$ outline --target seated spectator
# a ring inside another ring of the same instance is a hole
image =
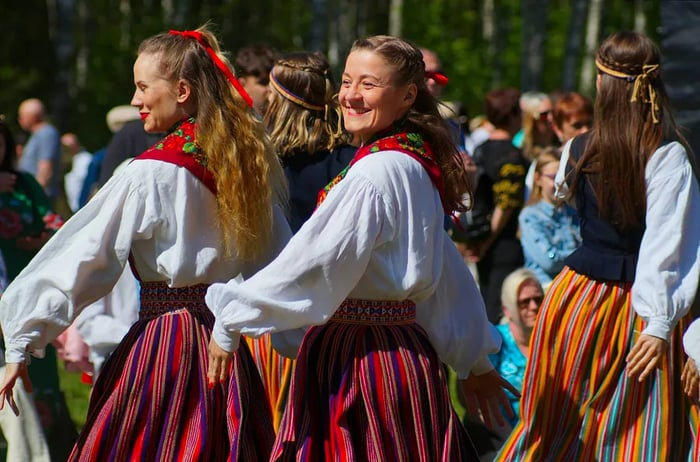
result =
[[[564,261],[581,243],[578,219],[575,209],[565,203],[561,203],[555,196],[554,178],[559,168],[559,154],[557,148],[549,147],[540,152],[535,169],[533,190],[527,205],[520,213],[519,218],[520,236],[526,267],[535,273],[540,283],[546,288],[564,266]]]
[[[504,317],[502,323],[495,327],[503,339],[501,349],[496,353],[488,356],[496,369],[503,377],[520,390],[522,386],[528,355],[529,342],[533,327],[544,296],[544,292],[534,273],[524,268],[519,268],[507,276],[504,280],[501,292],[501,300]],[[512,407],[516,412],[516,417],[508,421],[511,429],[519,421],[519,399],[508,392]]]

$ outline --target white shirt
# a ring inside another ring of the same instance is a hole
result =
[[[135,160],[113,178],[58,231],[8,288],[0,301],[0,319],[5,337],[7,362],[23,362],[27,350],[38,353],[76,318],[83,308],[109,293],[121,275],[131,250],[137,271],[143,281],[163,281],[171,287],[183,287],[197,284],[227,281],[240,273],[248,275],[274,257],[288,240],[291,234],[282,210],[275,206],[274,216],[273,243],[259,262],[247,263],[223,256],[217,226],[215,196],[186,169],[164,162],[152,160]]]
[[[640,247],[635,278],[631,291],[632,308],[644,319],[646,325],[642,333],[668,340],[678,321],[688,312],[697,291],[700,272],[700,190],[684,147],[675,141],[662,146],[655,151],[645,168],[646,198],[645,230]],[[555,183],[558,187],[557,194],[561,199],[566,196],[565,170],[568,163],[571,140],[564,147]]]
[[[72,166],[70,171],[65,174],[64,181],[64,186],[67,200],[72,211],[75,212],[79,209],[79,203],[80,195],[85,177],[86,177],[92,158],[92,154],[86,151],[82,151],[72,156]]]
[[[239,333],[253,336],[327,322],[345,298],[379,300],[413,300],[416,304],[416,321],[423,327],[441,359],[465,377],[472,371],[478,374],[493,369],[486,356],[500,348],[500,338],[487,320],[481,295],[461,256],[443,228],[444,213],[439,195],[422,166],[408,155],[393,150],[365,156],[351,168],[345,178],[331,190],[325,201],[295,235],[275,260],[246,281],[234,280],[224,284],[212,284],[207,293],[206,302],[216,316],[213,338],[226,351],[234,351],[239,341]]]

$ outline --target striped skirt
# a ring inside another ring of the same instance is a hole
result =
[[[444,369],[424,330],[415,323],[415,305],[411,302],[387,302],[346,300],[327,324],[309,329],[300,348],[291,385],[291,391],[271,459],[277,461],[446,461],[478,460],[468,436],[451,406],[446,385]]]
[[[207,387],[208,345],[214,318],[204,303],[205,285],[172,290],[162,283],[142,283],[139,319],[133,326],[108,360],[93,389],[86,423],[69,461],[211,461],[238,460],[254,461],[267,460],[274,438],[269,410],[260,378],[246,344],[242,342],[233,358],[229,382]]]
[[[289,389],[293,372],[295,361],[281,355],[272,347],[270,334],[266,334],[257,338],[248,337],[244,337],[249,347],[262,379],[263,383],[272,412],[273,425],[275,432],[279,429],[280,423],[289,393]]]
[[[683,363],[682,335],[688,319],[682,320],[673,332],[663,367],[655,371],[641,383],[626,374],[626,357],[644,327],[643,321],[630,306],[630,285],[597,282],[566,268],[553,282],[546,296],[531,339],[529,362],[525,374],[521,406],[521,419],[496,459],[502,461],[673,461],[698,460],[698,449],[695,445],[695,433],[700,422],[697,410],[684,395],[680,381]]]

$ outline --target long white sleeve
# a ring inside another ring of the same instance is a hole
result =
[[[632,288],[632,306],[647,323],[643,333],[666,339],[680,318],[686,314],[694,299],[698,286],[700,271],[700,191],[685,150],[679,143],[674,142],[661,147],[651,158],[646,168],[647,197],[646,228],[641,244],[635,279]]]
[[[443,360],[454,367],[464,376],[473,370],[478,373],[491,369],[486,355],[498,347],[498,336],[494,337],[486,320],[482,299],[466,266],[443,228],[444,214],[439,196],[421,165],[404,154],[390,151],[365,157],[354,165],[346,177],[332,190],[323,204],[295,235],[279,256],[269,265],[247,280],[211,285],[206,296],[207,304],[216,316],[213,337],[228,352],[237,348],[240,333],[253,336],[325,323],[345,298],[377,300],[412,300],[416,303],[417,321],[426,331],[430,340]]]

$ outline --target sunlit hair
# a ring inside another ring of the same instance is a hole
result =
[[[518,268],[509,274],[504,280],[501,287],[501,302],[503,307],[513,316],[519,319],[518,296],[523,286],[527,283],[536,285],[544,295],[542,287],[533,271],[525,268]]]
[[[553,123],[561,130],[565,122],[569,121],[573,118],[581,118],[590,129],[593,119],[593,105],[590,99],[576,92],[568,92],[556,100],[555,104],[553,105],[552,116]]]
[[[273,201],[286,201],[286,185],[282,169],[273,147],[266,135],[264,128],[226,77],[216,66],[202,45],[195,40],[183,36],[164,33],[145,40],[139,47],[138,54],[151,54],[160,58],[160,71],[165,79],[175,82],[181,79],[189,82],[192,90],[191,97],[196,108],[196,141],[216,182],[217,192],[217,212],[223,247],[227,255],[233,254],[244,260],[252,260],[262,255],[272,238],[272,215]],[[198,29],[204,39],[228,67],[232,67],[220,48],[216,38],[206,25]]]
[[[319,110],[309,109],[286,98],[273,86],[270,91],[269,107],[264,117],[264,123],[280,156],[286,157],[303,151],[312,155],[318,152],[332,149],[347,140],[347,136],[343,135],[340,122],[340,109],[328,63],[321,53],[301,53],[290,54],[278,60],[274,66],[271,73],[283,87],[309,104],[323,108]]]
[[[407,113],[404,121],[406,130],[420,133],[431,146],[442,174],[444,183],[445,202],[444,206],[449,210],[466,210],[463,200],[465,194],[472,195],[472,189],[469,178],[465,172],[463,162],[444,120],[439,113],[436,100],[427,89],[425,82],[425,65],[420,50],[405,40],[388,36],[376,36],[354,41],[351,51],[367,50],[373,52],[382,57],[393,70],[392,84],[398,86],[414,83],[418,89],[414,103]]]
[[[648,81],[655,91],[659,110],[660,123],[654,123],[650,105],[641,98],[634,102],[630,101],[634,82],[599,72],[599,82],[594,108],[593,129],[583,154],[572,173],[573,178],[571,192],[572,198],[583,174],[587,174],[593,186],[601,215],[622,231],[643,224],[646,205],[645,168],[651,156],[664,140],[678,140],[688,147],[671,113],[668,97],[658,69],[648,74]],[[656,45],[645,35],[635,32],[618,32],[607,38],[598,48],[597,59],[607,68],[633,76],[642,73],[644,65],[660,65],[660,52]]]
[[[560,160],[560,155],[559,151],[556,147],[550,146],[545,148],[535,147],[536,158],[535,171],[535,182],[537,177],[541,175],[545,167],[550,164],[555,162],[558,164]],[[532,205],[537,203],[543,199],[542,187],[535,183],[529,197],[527,205]]]
[[[5,122],[4,117],[0,122],[0,137],[4,138],[5,150],[4,156],[0,165],[0,171],[16,171],[16,159],[17,155],[16,150],[16,144],[11,131]]]
[[[520,96],[519,103],[522,113],[522,129],[523,133],[522,144],[522,149],[523,153],[529,160],[536,159],[536,155],[535,148],[537,144],[536,136],[537,123],[541,116],[540,109],[541,104],[546,101],[551,101],[547,94],[540,92],[525,92]]]

